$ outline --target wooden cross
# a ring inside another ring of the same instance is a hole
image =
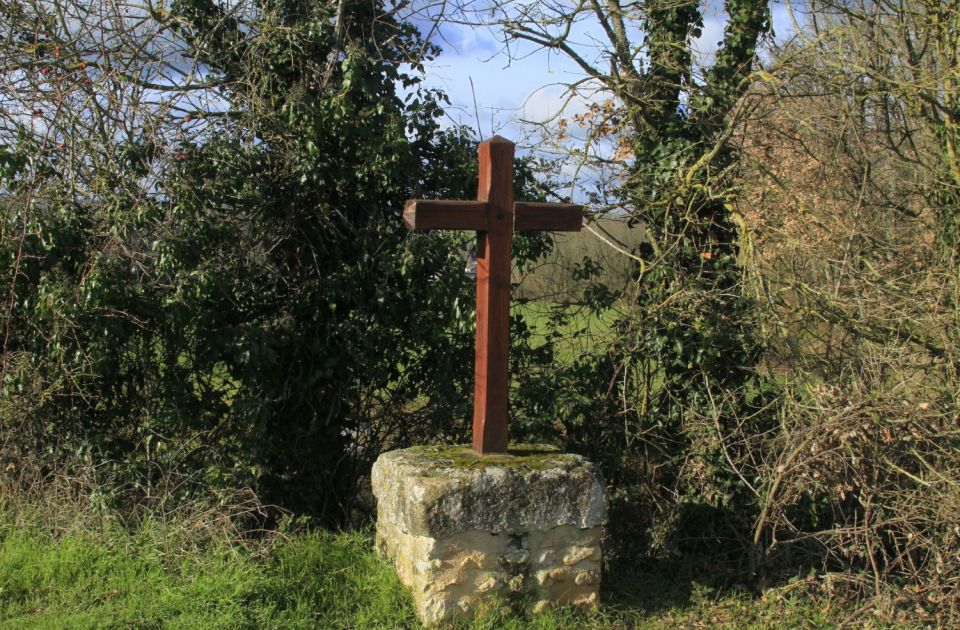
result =
[[[542,230],[551,231],[580,231],[582,222],[582,207],[578,205],[525,202],[513,202],[513,164],[515,144],[501,137],[496,136],[479,144],[479,188],[477,201],[447,201],[411,200],[406,203],[403,215],[405,226],[412,230],[457,229],[478,231],[477,260],[476,346],[473,433],[473,449],[480,455],[507,453],[509,314],[511,286],[511,244],[514,231]]]

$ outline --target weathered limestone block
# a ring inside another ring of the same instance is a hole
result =
[[[497,597],[522,598],[539,610],[551,604],[595,604],[598,600],[602,556],[599,537],[607,516],[607,500],[602,480],[593,465],[580,456],[560,453],[546,447],[518,445],[510,448],[509,455],[479,457],[468,447],[417,447],[382,454],[372,469],[372,488],[378,504],[377,549],[393,561],[401,581],[412,591],[420,618],[427,624],[435,624],[456,615],[470,616]]]

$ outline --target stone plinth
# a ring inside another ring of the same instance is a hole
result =
[[[401,580],[413,593],[419,615],[425,623],[434,624],[458,614],[469,616],[499,596],[531,603],[536,611],[550,604],[595,604],[598,600],[601,566],[600,530],[607,517],[607,501],[603,482],[593,465],[578,455],[563,454],[541,446],[512,446],[508,455],[479,457],[468,447],[417,447],[382,454],[372,469],[372,487],[378,503],[377,549],[393,561]]]

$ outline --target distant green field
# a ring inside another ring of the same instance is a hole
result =
[[[609,310],[596,314],[583,305],[583,289],[590,284],[603,283],[612,291],[628,288],[633,262],[629,257],[617,251],[593,232],[586,229],[578,233],[563,233],[555,235],[555,248],[546,258],[525,274],[515,273],[514,280],[518,285],[514,292],[513,315],[520,314],[531,331],[533,345],[538,346],[552,339],[557,351],[556,355],[562,362],[606,344],[610,339],[611,325],[617,316],[615,310]],[[629,249],[641,242],[642,230],[629,228],[623,220],[603,219],[590,225],[606,240]],[[587,280],[578,280],[578,272],[582,273],[586,259],[597,272]]]
[[[624,220],[612,219],[602,219],[590,224],[582,232],[554,234],[555,248],[544,260],[539,262],[532,271],[521,278],[519,274],[515,274],[515,280],[520,282],[515,296],[535,300],[559,301],[563,299],[576,299],[585,284],[577,279],[572,271],[587,258],[597,264],[601,272],[595,279],[599,280],[616,289],[624,288],[630,277],[633,261],[611,245],[629,251],[637,247],[643,240],[644,233],[641,229],[629,227]]]
[[[611,309],[598,315],[583,307],[575,306],[567,306],[546,302],[527,302],[514,305],[514,312],[519,313],[530,330],[533,346],[537,347],[548,341],[551,335],[555,335],[554,341],[557,358],[561,361],[568,361],[580,355],[591,351],[605,344],[610,338],[611,326],[616,314]]]

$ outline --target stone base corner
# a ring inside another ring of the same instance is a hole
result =
[[[382,454],[372,469],[372,486],[378,505],[377,550],[393,561],[401,581],[412,591],[420,620],[432,625],[455,616],[471,616],[499,598],[520,599],[538,611],[553,604],[594,604],[598,602],[602,556],[600,544],[601,528],[607,517],[607,500],[602,479],[592,464],[580,456],[560,453],[546,447],[517,445],[506,455],[478,457],[469,447],[416,447]]]

